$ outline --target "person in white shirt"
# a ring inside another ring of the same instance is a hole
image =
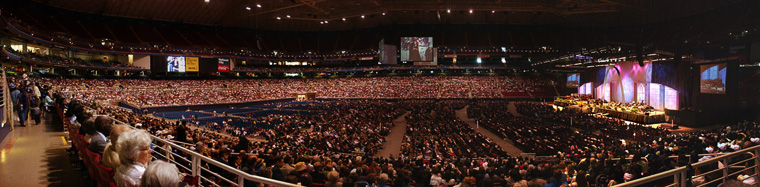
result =
[[[438,171],[431,176],[430,185],[433,186],[438,186],[445,183],[445,182],[442,178],[440,173]]]

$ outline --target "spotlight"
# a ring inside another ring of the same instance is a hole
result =
[[[387,14],[385,13],[384,11],[382,14],[383,16]]]
[[[346,21],[346,18],[342,18],[342,21]]]
[[[256,4],[257,9],[258,8],[262,8],[263,7],[259,4]]]
[[[365,15],[361,15],[361,18],[365,18]]]
[[[472,14],[473,12],[472,8],[471,10],[470,8],[469,13]]]
[[[329,23],[326,19],[324,22],[325,23]]]
[[[451,10],[449,9],[447,9],[447,13],[451,13]]]
[[[291,16],[290,15],[286,15],[287,18],[291,18]]]
[[[492,13],[495,13],[495,10],[492,10]]]
[[[209,3],[211,1],[209,0],[204,0],[204,2]]]
[[[281,20],[281,17],[276,17],[277,20]]]
[[[251,7],[246,7],[246,10],[251,10]]]

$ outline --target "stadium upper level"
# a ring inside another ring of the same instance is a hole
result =
[[[351,53],[366,53],[372,51],[383,38],[388,44],[397,44],[401,36],[430,36],[436,39],[435,47],[447,47],[459,50],[474,49],[497,49],[503,47],[526,51],[536,50],[546,47],[557,50],[569,51],[618,43],[631,44],[670,43],[687,39],[693,40],[707,34],[696,28],[710,28],[717,24],[726,24],[725,29],[743,25],[752,16],[750,7],[756,6],[752,1],[742,0],[717,1],[674,1],[662,2],[650,0],[624,1],[517,1],[513,0],[477,1],[458,1],[448,0],[430,1],[362,0],[340,1],[311,0],[277,1],[215,1],[193,0],[176,3],[172,1],[99,1],[74,0],[70,1],[44,1],[2,2],[3,16],[19,30],[38,35],[46,35],[51,39],[66,40],[83,47],[110,44],[118,49],[185,52],[231,53],[262,53],[269,56],[274,51],[293,55]],[[654,30],[678,32],[678,35],[667,36]]]

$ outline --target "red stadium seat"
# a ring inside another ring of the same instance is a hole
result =
[[[114,182],[113,177],[115,173],[115,171],[111,168],[104,166],[100,163],[100,156],[98,156],[96,161],[95,159],[95,164],[97,167],[98,172],[100,177],[99,186],[105,186],[109,187],[116,186]]]

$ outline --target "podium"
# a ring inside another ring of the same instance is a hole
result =
[[[314,92],[301,92],[297,93],[292,93],[295,95],[296,101],[312,101],[316,99],[316,93]]]

